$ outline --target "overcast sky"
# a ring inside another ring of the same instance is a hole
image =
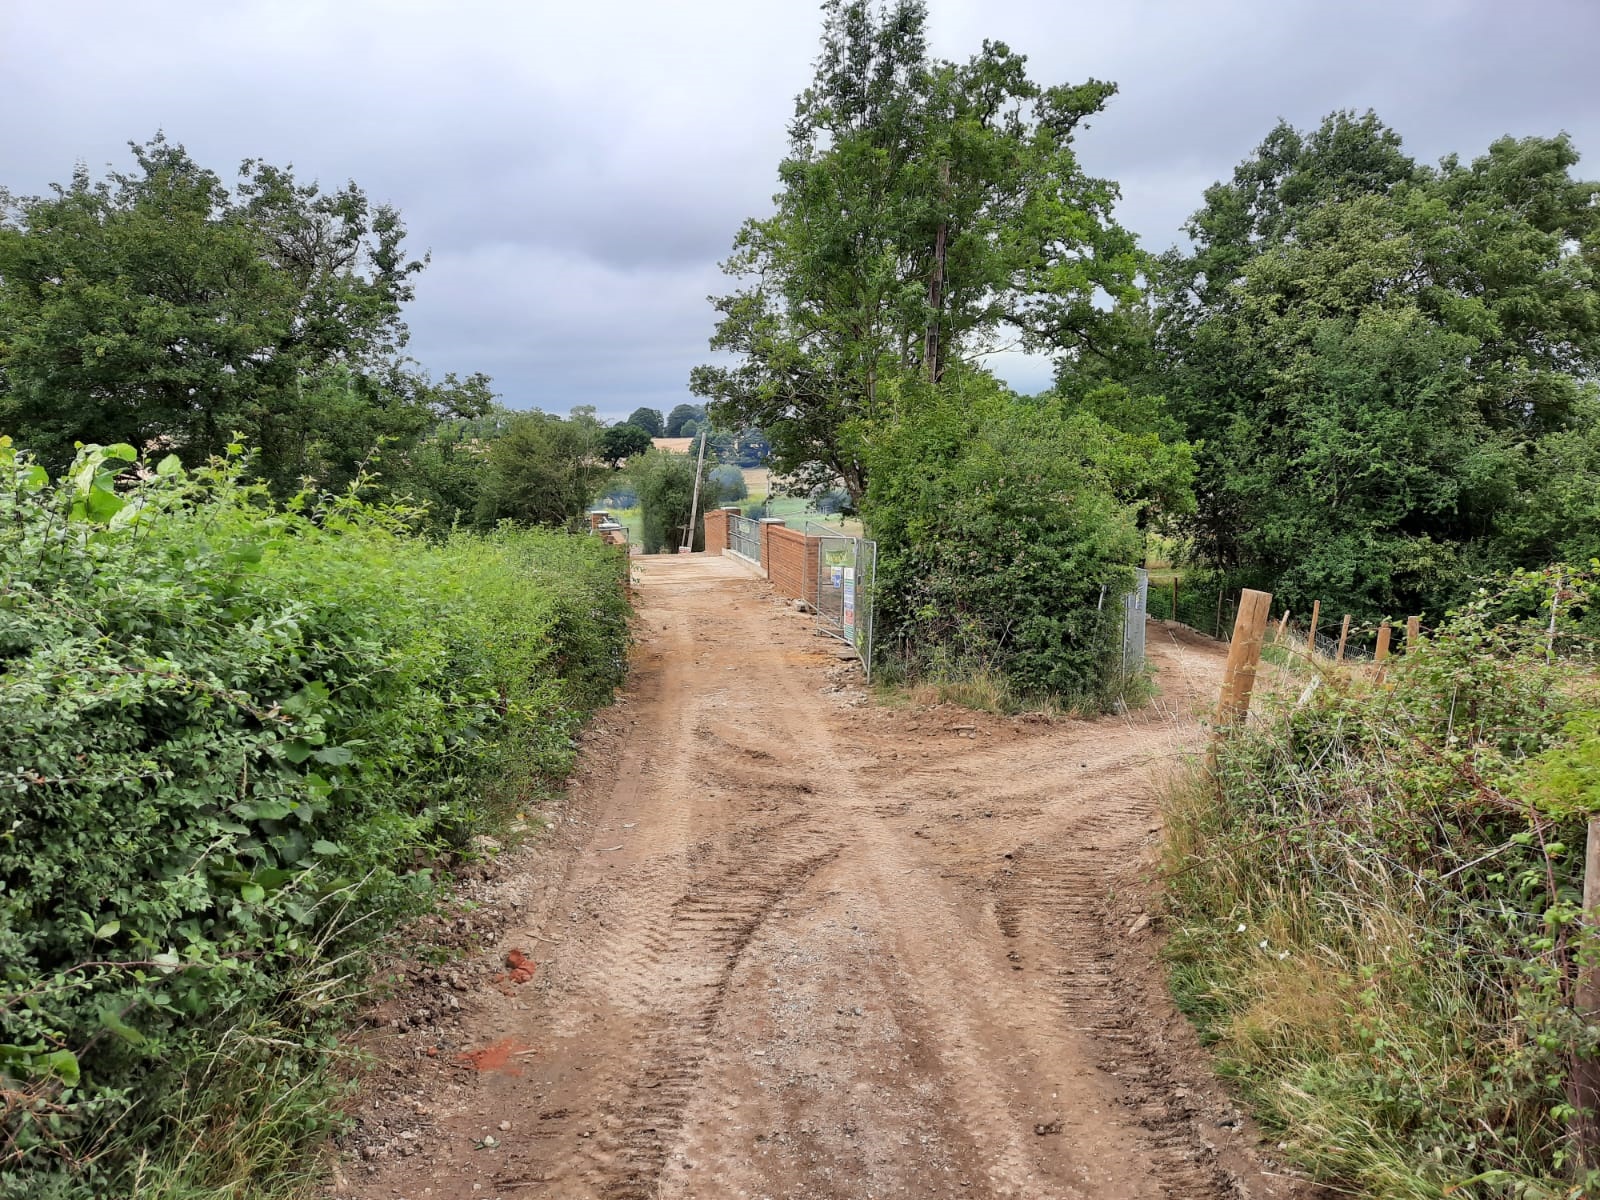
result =
[[[69,177],[74,164],[127,166],[126,142],[162,131],[225,175],[247,155],[294,166],[330,186],[351,178],[404,213],[413,250],[433,254],[409,313],[411,353],[436,374],[486,370],[509,405],[559,411],[591,403],[609,418],[686,401],[688,369],[704,359],[714,316],[704,297],[728,287],[717,268],[741,219],[768,211],[794,95],[807,83],[820,29],[817,5],[797,0],[499,0],[0,0],[0,185],[28,194]],[[1228,174],[1281,116],[1304,128],[1337,107],[1375,108],[1419,159],[1479,154],[1496,135],[1572,133],[1591,177],[1600,172],[1600,85],[1594,65],[1600,18],[1597,0],[1100,0],[930,0],[932,48],[942,57],[965,58],[988,36],[1028,55],[1037,82],[1112,79],[1122,91],[1079,144],[1086,170],[1121,183],[1121,219],[1153,251],[1172,244],[1207,184]],[[994,364],[1016,386],[1032,391],[1048,383],[1048,364],[1017,358]]]

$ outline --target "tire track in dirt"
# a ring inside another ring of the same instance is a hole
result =
[[[1214,1132],[1227,1099],[1203,1078],[1205,1061],[1166,1000],[1146,942],[1125,928],[1157,823],[1157,780],[1201,735],[1193,713],[1211,698],[1222,660],[1216,646],[1150,627],[1163,694],[1146,711],[1092,722],[1035,721],[871,704],[827,640],[733,561],[688,556],[638,561],[640,625],[620,747],[585,762],[559,844],[502,884],[509,944],[537,946],[538,976],[522,991],[479,993],[464,1019],[464,1045],[517,1047],[502,1070],[474,1072],[453,1061],[412,1057],[418,1106],[432,1111],[421,1155],[353,1166],[362,1200],[552,1196],[625,1200],[732,1197],[853,1200],[858,1197],[1183,1197],[1188,1200],[1301,1195],[1293,1181],[1264,1172],[1237,1134]]]

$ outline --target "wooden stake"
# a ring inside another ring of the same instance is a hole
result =
[[[1335,662],[1343,662],[1351,619],[1351,614],[1344,614]]]
[[[1172,604],[1171,605],[1171,620],[1176,623],[1178,619],[1178,578],[1175,573],[1171,581]]]
[[[1285,636],[1287,624],[1290,616],[1290,612],[1287,608],[1280,619],[1277,635],[1277,641],[1282,642]]]
[[[1577,978],[1574,993],[1574,1007],[1579,1017],[1591,1023],[1600,1020],[1600,819],[1588,823],[1583,894],[1583,914],[1577,950]],[[1591,1168],[1600,1162],[1600,1062],[1592,1058],[1577,1058],[1574,1062],[1568,1090],[1570,1103],[1578,1112],[1572,1119],[1571,1128],[1583,1163]]]
[[[1320,600],[1315,600],[1310,621],[1310,629],[1308,635],[1308,656],[1314,660],[1316,653],[1316,637],[1320,614]]]
[[[1407,619],[1406,628],[1406,649],[1409,654],[1415,649],[1420,637],[1420,616],[1412,616]]]
[[[1376,662],[1381,663],[1385,661],[1389,655],[1392,630],[1390,623],[1385,619],[1380,626],[1378,634],[1375,657]]]
[[[1218,730],[1243,720],[1248,713],[1272,600],[1270,593],[1245,588],[1241,595],[1226,667],[1223,686],[1216,714],[1216,725]]]

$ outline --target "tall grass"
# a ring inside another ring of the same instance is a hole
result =
[[[1600,1179],[1574,1162],[1566,1084],[1573,1058],[1595,1054],[1600,1031],[1571,1009],[1585,818],[1600,807],[1588,777],[1569,769],[1597,752],[1589,733],[1600,697],[1585,644],[1566,635],[1552,658],[1546,623],[1528,611],[1551,594],[1554,576],[1520,578],[1496,596],[1483,595],[1429,642],[1379,675],[1373,668],[1324,672],[1318,688],[1269,695],[1265,719],[1222,744],[1211,768],[1176,785],[1168,795],[1165,865],[1172,936],[1167,947],[1174,993],[1291,1156],[1316,1176],[1360,1195],[1413,1198],[1455,1196],[1538,1198],[1586,1194]],[[1568,579],[1565,601],[1581,617],[1589,584]]]

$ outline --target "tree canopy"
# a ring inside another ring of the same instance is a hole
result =
[[[662,436],[673,438],[692,435],[683,428],[692,422],[697,424],[705,420],[706,411],[703,406],[687,403],[681,403],[673,408],[667,417]]]
[[[798,99],[773,215],[746,221],[723,268],[744,286],[713,301],[720,316],[711,347],[735,355],[736,365],[696,367],[691,390],[711,401],[715,420],[734,427],[759,426],[770,440],[775,467],[820,487],[840,478],[857,501],[867,488],[864,442],[875,423],[893,416],[903,379],[918,378],[937,385],[951,365],[1015,340],[1049,351],[1077,347],[1103,320],[1095,296],[1133,297],[1139,261],[1132,239],[1111,217],[1115,186],[1084,174],[1072,149],[1075,132],[1116,90],[1108,83],[1043,86],[1028,78],[1025,58],[995,41],[962,64],[931,57],[926,44],[926,6],[919,0],[900,0],[880,11],[863,0],[828,0],[815,79]]]
[[[190,464],[219,453],[238,433],[257,450],[260,473],[288,489],[305,475],[338,482],[383,438],[413,441],[440,418],[481,412],[489,390],[483,378],[433,385],[400,356],[408,338],[401,313],[424,263],[404,253],[405,224],[393,207],[372,203],[354,182],[330,192],[260,160],[245,160],[232,187],[159,134],[145,144],[131,144],[134,167],[94,181],[82,166],[47,196],[11,202],[0,221],[0,423],[52,467],[70,460],[74,443],[128,443],[173,451]]]
[[[631,423],[623,423],[605,428],[601,438],[601,448],[604,459],[614,468],[629,458],[649,450],[652,445],[652,436],[644,429]]]
[[[660,411],[649,407],[639,407],[627,419],[626,423],[643,429],[651,438],[665,436],[665,421]]]
[[[1239,581],[1267,587],[1298,608],[1317,598],[1371,616],[1441,609],[1468,589],[1481,569],[1530,563],[1535,546],[1600,553],[1600,530],[1579,505],[1558,537],[1528,513],[1549,503],[1552,487],[1579,493],[1598,482],[1581,431],[1592,422],[1593,406],[1584,402],[1600,348],[1600,303],[1594,289],[1598,186],[1570,176],[1578,158],[1567,137],[1501,139],[1469,164],[1452,155],[1432,169],[1405,156],[1399,137],[1372,114],[1335,113],[1307,135],[1280,124],[1228,182],[1213,186],[1189,226],[1195,250],[1168,254],[1162,264],[1157,349],[1165,356],[1165,390],[1200,452],[1199,510],[1187,524],[1198,557]]]

